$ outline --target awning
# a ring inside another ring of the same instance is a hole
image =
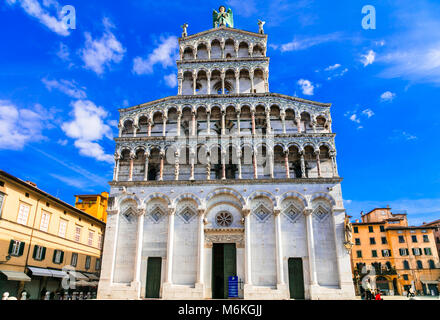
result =
[[[81,281],[77,281],[73,284],[76,284],[74,285],[79,287],[86,286],[91,286],[91,282],[90,282],[83,280],[79,280]]]
[[[85,275],[91,280],[99,280],[99,277],[94,274],[90,273],[84,273],[84,275]]]
[[[82,280],[87,280],[90,279],[83,274],[79,272],[71,270],[69,270],[69,274],[72,275],[75,279]]]
[[[21,281],[31,281],[31,278],[28,276],[23,272],[14,271],[4,270],[0,270],[7,278],[8,280]]]
[[[52,273],[51,270],[42,268],[32,267],[28,267],[28,268],[32,273],[32,275],[37,276],[39,276],[52,277]]]
[[[63,278],[68,275],[67,274],[65,271],[53,270],[49,270],[52,274],[53,277],[59,278]]]
[[[421,280],[422,283],[427,284],[437,284],[440,282],[436,280]]]

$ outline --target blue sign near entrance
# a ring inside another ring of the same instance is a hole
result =
[[[231,276],[229,277],[228,278],[228,297],[231,298],[238,298],[238,277],[236,276]]]

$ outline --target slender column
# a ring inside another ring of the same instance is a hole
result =
[[[266,131],[269,135],[271,133],[271,129],[270,116],[270,111],[267,111],[266,114]]]
[[[290,176],[289,163],[288,158],[289,152],[287,149],[285,152],[285,162],[286,178],[288,178],[289,180]]]
[[[318,148],[316,151],[315,149],[316,160],[317,168],[317,172],[318,178],[321,177],[321,173],[320,158],[320,151]]]
[[[179,169],[180,152],[176,151],[174,154],[175,158],[175,179],[176,181],[179,180],[179,171],[180,167]]]
[[[235,56],[238,58],[239,45],[240,44],[236,43],[234,45],[235,52]]]
[[[193,95],[196,95],[196,84],[197,76],[196,71],[194,71],[192,77],[193,75]]]
[[[251,110],[251,116],[252,132],[253,137],[255,134],[255,126],[256,128],[255,121],[255,111],[253,110]]]
[[[336,152],[331,150],[330,155],[332,162],[332,175],[333,177],[337,177],[338,175],[337,165],[336,158]]]
[[[207,113],[207,135],[210,135],[210,119],[211,113],[209,110]]]
[[[305,159],[304,161],[304,150],[301,150],[300,152],[300,156],[301,172],[301,178],[306,178]]]
[[[197,283],[203,284],[204,282],[204,229],[204,225],[205,209],[199,208],[198,211],[198,219],[199,217],[198,224],[198,262],[197,279]]]
[[[306,222],[307,236],[308,246],[307,246],[309,258],[309,263],[310,283],[312,285],[316,285],[317,283],[316,265],[315,262],[315,245],[313,233],[313,232],[312,209],[304,209],[304,213],[306,217]]]
[[[249,284],[248,285],[252,284],[251,273],[251,240],[250,236],[251,232],[250,227],[250,209],[246,208],[247,209],[243,208],[242,213],[244,217],[245,245],[245,284]]]
[[[221,134],[224,135],[225,135],[225,119],[226,111],[224,110],[221,111],[222,115],[221,128]]]
[[[282,123],[282,130],[283,134],[286,134],[286,129],[285,116],[285,112],[281,113],[280,115]]]
[[[252,71],[251,70],[250,75],[251,89],[251,93],[254,93],[254,72]]]
[[[178,110],[177,115],[177,136],[180,136],[181,128],[181,118],[182,114],[181,110]]]
[[[168,209],[168,230],[167,249],[167,253],[166,270],[166,283],[172,284],[172,269],[173,261],[174,239],[174,222],[175,212],[176,208],[170,207]]]
[[[209,70],[207,73],[207,94],[211,94],[211,73]]]
[[[268,71],[265,71],[264,74],[264,78],[265,92],[269,92],[269,85],[268,78],[269,74]]]
[[[240,135],[241,126],[240,123],[240,111],[237,111],[237,134]]]
[[[240,92],[239,76],[239,71],[235,71],[236,88],[236,93],[239,94]]]
[[[269,166],[269,168],[270,178],[272,178],[273,180],[274,176],[274,156],[273,151],[270,151],[267,156],[268,156]]]
[[[119,172],[120,164],[120,158],[118,154],[115,154],[115,164],[113,180],[116,181],[118,181]]]
[[[297,128],[298,133],[302,132],[301,131],[301,124],[300,122],[301,118],[299,117],[295,117]]]
[[[135,124],[134,126],[133,124],[133,137],[136,137],[137,131],[139,128],[139,126]]]
[[[148,125],[148,131],[147,133],[150,138],[151,135],[152,123],[152,119],[150,118],[149,117],[147,121]]]
[[[210,180],[211,170],[211,163],[210,156],[211,155],[207,154],[206,159],[207,163],[206,164],[206,179],[209,180]]]
[[[167,116],[163,116],[163,135],[165,138],[166,134],[166,130]]]
[[[143,237],[144,215],[144,209],[141,209],[138,216],[137,234],[136,251],[134,277],[135,282],[137,282],[138,288],[137,287],[138,292],[138,296],[139,298],[140,292],[141,273],[142,251]]]
[[[161,150],[160,155],[160,166],[159,181],[163,181],[163,177],[164,161],[165,154],[164,150]]]
[[[312,128],[312,132],[315,133],[316,133],[316,124],[317,124],[315,119],[313,119],[311,123]]]
[[[224,150],[221,154],[222,160],[221,158],[222,168],[222,178],[220,179],[225,180],[226,178],[226,153]]]
[[[238,179],[242,179],[242,174],[241,159],[241,152],[239,152],[237,153],[237,157],[238,165],[237,163],[238,169]]]
[[[144,181],[148,181],[148,177],[149,163],[149,156],[150,156],[148,152],[146,152],[145,154],[146,160],[145,158],[144,171]]]
[[[224,71],[222,71],[221,76],[222,92],[222,94],[225,94],[225,75]]]
[[[211,59],[211,48],[210,44],[208,45],[207,45],[208,59]]]
[[[194,155],[193,151],[190,155],[191,161],[190,176],[190,180],[194,180],[195,178],[194,179],[195,163]]]
[[[282,246],[281,231],[281,223],[280,212],[281,212],[280,208],[274,208],[275,222],[275,226],[276,248],[276,254],[277,260],[276,258],[277,268],[277,284],[284,284],[284,279],[283,258]]]
[[[133,169],[135,154],[131,153],[130,155],[130,159],[129,176],[128,181],[132,181],[133,175]]]
[[[192,110],[192,136],[195,136],[196,134],[196,111],[194,110]]]
[[[253,55],[253,44],[250,44],[248,49],[249,57],[252,57]]]
[[[225,43],[223,40],[221,43],[221,58],[224,59],[225,57]]]
[[[254,174],[254,178],[257,179],[258,177],[257,159],[257,151],[258,150],[254,149],[253,156],[253,164]]]
[[[183,78],[183,73],[179,72],[178,75],[178,95],[182,95]]]

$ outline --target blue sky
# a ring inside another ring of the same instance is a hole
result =
[[[270,63],[270,91],[332,104],[333,129],[336,134],[339,172],[343,179],[343,195],[348,213],[358,218],[361,210],[368,211],[377,206],[390,205],[393,210],[406,210],[411,223],[416,224],[440,218],[440,149],[437,142],[440,126],[439,94],[440,74],[440,4],[435,0],[363,1],[348,0],[340,1],[286,1],[228,0],[225,4],[233,9],[235,28],[258,32],[257,18],[266,21],[264,28],[268,36]],[[32,180],[42,189],[70,203],[74,201],[73,195],[108,190],[113,168],[114,138],[117,134],[118,108],[134,105],[177,93],[175,64],[180,26],[185,22],[189,24],[188,33],[192,34],[212,28],[212,11],[224,3],[212,1],[115,1],[5,0],[0,6],[0,168],[25,180]],[[61,10],[64,5],[74,5],[76,16],[76,29],[62,29]],[[362,29],[362,7],[371,4],[376,8],[376,29]]]

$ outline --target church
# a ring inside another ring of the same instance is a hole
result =
[[[330,104],[269,92],[269,58],[266,54],[267,42],[263,21],[258,21],[258,32],[251,32],[234,28],[233,12],[223,6],[213,12],[213,28],[199,33],[188,35],[188,24],[184,24],[179,43],[180,56],[177,62],[178,93],[174,95],[119,110],[119,135],[116,139],[115,163],[108,207],[101,276],[98,288],[98,299],[226,299],[232,297],[246,299],[350,299],[355,296],[344,223],[345,215],[336,159],[335,137],[331,124]]]

